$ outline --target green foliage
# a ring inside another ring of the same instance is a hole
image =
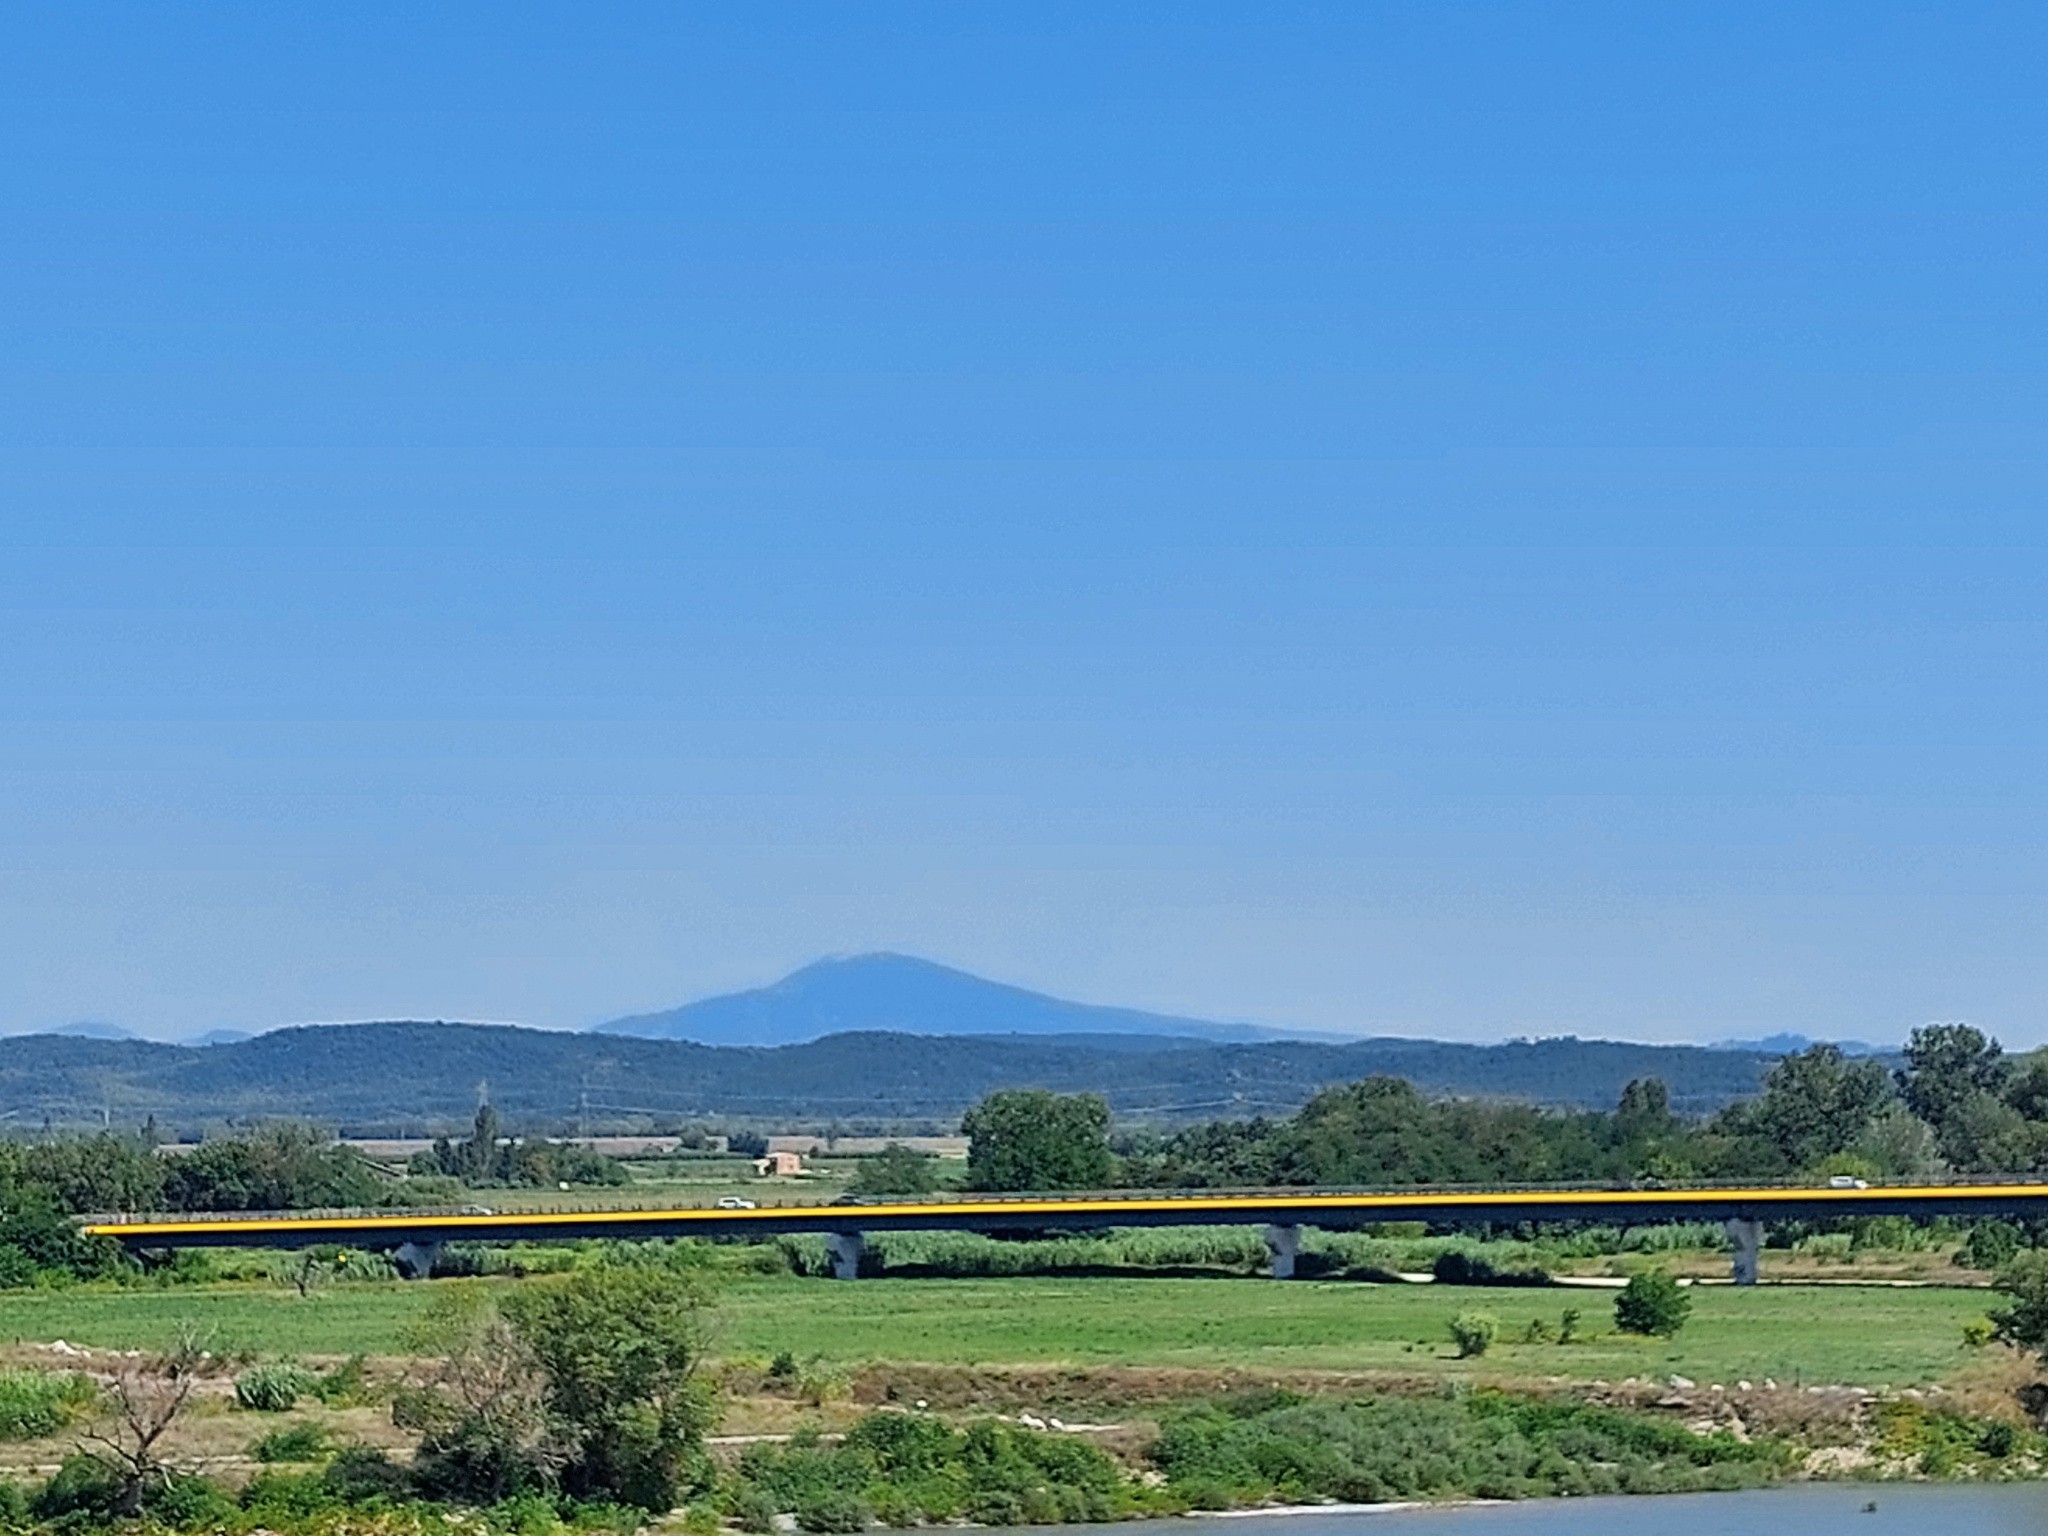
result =
[[[1744,1128],[1770,1144],[1789,1171],[1812,1168],[1831,1155],[1845,1152],[1860,1136],[1894,1091],[1884,1066],[1873,1059],[1850,1059],[1835,1045],[1821,1044],[1783,1058],[1766,1078],[1763,1092],[1742,1117]]]
[[[304,1463],[320,1460],[331,1450],[330,1437],[325,1427],[314,1423],[301,1423],[270,1431],[252,1445],[251,1454],[262,1463]]]
[[[76,1374],[55,1374],[31,1370],[0,1370],[0,1440],[11,1441],[40,1439],[50,1436],[88,1414],[100,1400],[100,1390],[90,1378]]]
[[[107,1278],[133,1272],[133,1262],[109,1239],[86,1235],[61,1211],[48,1191],[31,1186],[0,1199],[0,1288],[22,1288],[44,1283]]]
[[[802,1504],[796,1511],[796,1521],[799,1528],[816,1536],[829,1536],[864,1531],[873,1523],[873,1513],[868,1504],[856,1495],[838,1491],[826,1491]]]
[[[900,1144],[891,1142],[879,1153],[859,1160],[849,1186],[853,1193],[868,1197],[919,1195],[934,1192],[939,1186],[935,1160]]]
[[[1581,1309],[1569,1307],[1562,1310],[1556,1341],[1561,1344],[1571,1344],[1577,1340],[1582,1316]]]
[[[382,1204],[389,1190],[387,1181],[353,1150],[334,1144],[328,1135],[310,1126],[279,1123],[244,1138],[214,1140],[166,1159],[164,1200],[171,1209],[191,1211],[283,1210],[322,1207],[358,1207]]]
[[[1977,1222],[1972,1226],[1962,1248],[1955,1254],[1955,1262],[1959,1265],[1975,1269],[1996,1272],[2011,1263],[2023,1247],[2023,1236],[2018,1227],[2006,1221],[1993,1219]]]
[[[351,1446],[338,1451],[321,1475],[322,1486],[337,1502],[359,1504],[375,1499],[398,1499],[409,1495],[411,1488],[406,1469],[391,1460],[383,1450],[367,1446]]]
[[[1965,1320],[1961,1330],[1964,1345],[1973,1349],[1986,1348],[1997,1336],[1997,1326],[1988,1316]]]
[[[555,1187],[560,1184],[591,1186],[622,1186],[630,1181],[625,1165],[590,1148],[566,1142],[532,1141],[505,1136],[496,1111],[486,1103],[477,1109],[470,1137],[452,1141],[444,1136],[414,1158],[409,1172],[418,1177],[447,1177],[468,1186]]]
[[[367,1362],[364,1354],[355,1354],[315,1378],[310,1390],[312,1395],[328,1407],[346,1407],[359,1405],[369,1399],[370,1391],[367,1376]]]
[[[2016,1255],[1995,1277],[1994,1288],[2011,1299],[2011,1305],[1990,1314],[1998,1338],[2016,1346],[2048,1355],[2048,1250],[2026,1250]]]
[[[1684,1326],[1692,1310],[1692,1299],[1675,1278],[1660,1270],[1649,1270],[1634,1275],[1617,1296],[1615,1303],[1616,1326],[1623,1332],[1654,1336],[1674,1337]]]
[[[1994,1465],[2024,1451],[2039,1452],[2041,1437],[2002,1419],[1984,1419],[1950,1408],[1933,1406],[1922,1400],[1898,1398],[1882,1401],[1874,1408],[1876,1450],[1886,1458],[1909,1463],[1927,1476],[1981,1475],[1997,1472]]]
[[[1771,1444],[1742,1442],[1727,1434],[1696,1435],[1673,1423],[1626,1412],[1567,1402],[1538,1402],[1485,1391],[1449,1398],[1379,1398],[1348,1402],[1317,1401],[1265,1408],[1216,1405],[1169,1414],[1151,1455],[1174,1489],[1198,1508],[1270,1500],[1297,1502],[1324,1499],[1365,1502],[1466,1496],[1493,1498],[1700,1490],[1753,1486],[1777,1475],[1785,1462]]]
[[[1109,1110],[1105,1099],[1093,1094],[1059,1095],[1043,1090],[1003,1090],[987,1096],[962,1118],[962,1129],[969,1138],[968,1181],[972,1188],[988,1191],[1040,1191],[1098,1188],[1109,1182],[1113,1161],[1108,1144]]]
[[[132,1212],[153,1209],[160,1205],[164,1174],[162,1162],[149,1145],[139,1139],[103,1133],[86,1136],[66,1136],[31,1142],[0,1142],[0,1187],[43,1202],[63,1214]]]
[[[67,1457],[30,1501],[30,1511],[39,1520],[54,1521],[70,1516],[84,1516],[96,1521],[110,1521],[123,1497],[123,1481],[116,1469],[98,1457],[80,1452]]]
[[[156,1524],[177,1529],[217,1529],[236,1518],[236,1501],[215,1483],[204,1476],[171,1474],[152,1491],[146,1502],[147,1513]]]
[[[314,1372],[292,1360],[259,1363],[237,1376],[234,1385],[236,1405],[244,1410],[260,1412],[286,1412],[295,1407],[300,1398],[313,1393],[320,1379]]]
[[[1456,1315],[1447,1326],[1460,1358],[1476,1358],[1487,1353],[1499,1333],[1499,1321],[1491,1314],[1467,1310]]]
[[[1549,1275],[1538,1266],[1504,1267],[1485,1255],[1461,1248],[1450,1248],[1439,1254],[1431,1267],[1435,1283],[1456,1286],[1540,1286],[1548,1283]]]
[[[541,1399],[564,1452],[560,1483],[571,1496],[606,1500],[658,1512],[672,1508],[681,1493],[705,1476],[700,1438],[711,1417],[709,1393],[695,1372],[704,1350],[705,1293],[695,1278],[657,1267],[601,1266],[557,1281],[535,1282],[505,1298],[506,1320],[541,1374]]]
[[[988,1525],[1107,1519],[1142,1508],[1146,1497],[1100,1449],[1072,1438],[983,1420],[960,1430],[922,1414],[883,1412],[859,1420],[838,1448],[797,1440],[786,1446],[753,1446],[744,1454],[724,1499],[738,1520],[760,1529],[777,1511],[793,1513],[806,1530],[854,1530],[879,1519],[892,1526],[972,1520]]]

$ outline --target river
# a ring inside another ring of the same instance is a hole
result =
[[[1159,1536],[1163,1527],[1174,1527],[1174,1536],[1787,1536],[2033,1536],[2048,1536],[2048,1483],[2017,1483],[1977,1486],[1926,1484],[1809,1484],[1743,1493],[1537,1500],[1508,1504],[1320,1514],[1249,1515],[1150,1522],[1124,1529]],[[1072,1528],[1078,1536],[1117,1528]]]

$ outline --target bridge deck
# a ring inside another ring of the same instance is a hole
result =
[[[1447,1225],[1579,1221],[1633,1224],[1864,1215],[2048,1216],[2048,1183],[2001,1182],[1841,1188],[1802,1186],[1631,1188],[1407,1189],[1396,1191],[1267,1190],[1149,1195],[1127,1193],[870,1201],[856,1204],[766,1205],[741,1211],[710,1206],[655,1209],[263,1213],[112,1217],[90,1220],[85,1229],[138,1249],[198,1246],[299,1247],[328,1242],[376,1248],[459,1240],[531,1240],[611,1237],[734,1236],[905,1230],[1074,1230],[1167,1225],[1243,1225],[1349,1227],[1389,1220],[1418,1220]]]

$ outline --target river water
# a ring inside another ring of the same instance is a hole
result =
[[[1908,1484],[1816,1484],[1740,1493],[1536,1500],[1510,1504],[1323,1514],[1254,1515],[1147,1522],[1125,1529],[1160,1536],[1164,1527],[1174,1527],[1173,1536],[2023,1536],[2048,1536],[2048,1483],[1980,1486]],[[1112,1527],[1072,1528],[1098,1536]]]

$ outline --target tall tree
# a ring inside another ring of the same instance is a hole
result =
[[[1829,1156],[1846,1151],[1864,1131],[1893,1092],[1886,1069],[1875,1060],[1849,1058],[1834,1044],[1820,1044],[1782,1058],[1767,1077],[1763,1093],[1744,1116],[1750,1130],[1770,1143],[1792,1169],[1810,1168]]]
[[[2012,1070],[1998,1040],[1967,1024],[1947,1023],[1917,1028],[1908,1039],[1898,1080],[1905,1102],[1933,1131],[1943,1158],[1959,1169],[1984,1172],[2024,1157],[2025,1129],[2020,1112],[2005,1103],[2003,1096]]]
[[[1061,1095],[1035,1089],[998,1091],[987,1096],[963,1117],[962,1128],[969,1139],[968,1182],[973,1189],[992,1191],[1023,1191],[1099,1188],[1109,1182],[1114,1161],[1108,1143],[1110,1116],[1106,1100],[1095,1094]]]

